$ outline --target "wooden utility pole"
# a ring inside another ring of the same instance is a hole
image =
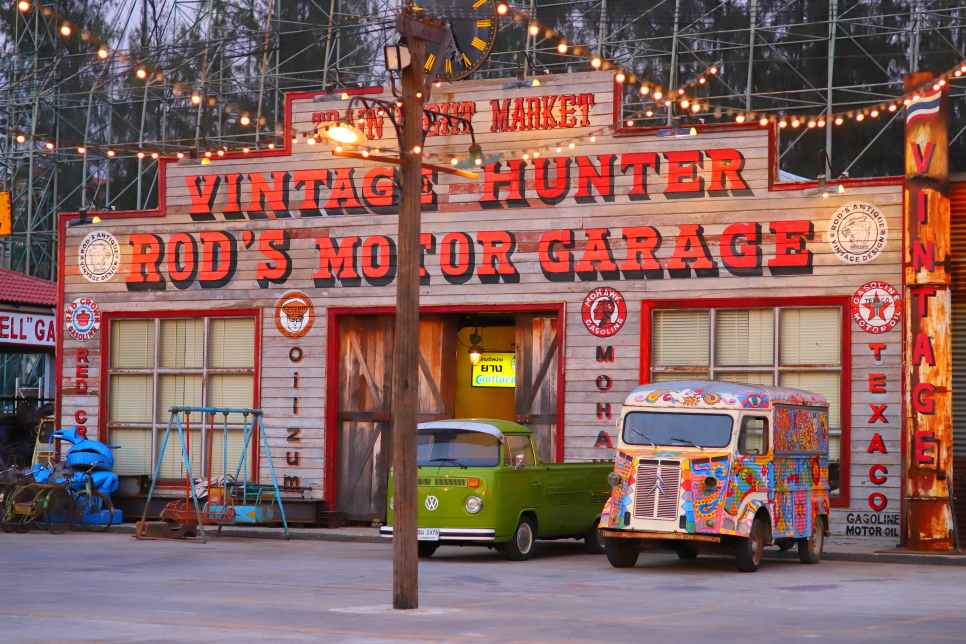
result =
[[[397,292],[392,373],[392,398],[391,402],[394,498],[393,563],[393,608],[398,609],[418,609],[418,564],[417,551],[418,501],[417,486],[416,429],[419,408],[418,391],[420,241],[422,176],[422,156],[413,149],[423,145],[423,99],[421,92],[422,71],[415,63],[403,68],[402,76],[401,134],[399,144],[401,161],[401,200],[398,219]],[[412,39],[408,44],[414,61],[422,61],[420,40]]]

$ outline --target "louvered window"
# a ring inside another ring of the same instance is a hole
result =
[[[114,320],[110,328],[108,431],[111,444],[120,446],[116,453],[115,471],[120,475],[152,475],[173,406],[252,408],[254,403],[255,377],[255,319],[250,317],[182,318]],[[220,475],[226,470],[233,475],[238,466],[244,443],[242,430],[245,419],[241,413],[229,414],[226,430],[223,415],[191,414],[188,450],[192,476],[205,476],[210,466],[213,475]],[[177,433],[173,431],[168,440],[158,478],[182,479],[186,474]],[[245,462],[245,475],[251,476],[253,450]],[[182,415],[182,426],[187,427],[186,418]],[[214,432],[208,436],[213,421]]]
[[[824,395],[829,402],[830,483],[833,495],[838,491],[840,477],[841,429],[842,356],[841,352],[842,310],[838,307],[781,307],[732,309],[694,308],[656,309],[652,311],[651,364],[650,382],[665,382],[673,380],[717,380],[751,385],[782,386],[811,391]]]

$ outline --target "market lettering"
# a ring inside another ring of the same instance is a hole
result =
[[[502,132],[580,127],[590,126],[590,110],[595,104],[594,94],[581,94],[579,95],[556,95],[498,100],[490,100],[492,115],[491,132]]]
[[[624,195],[630,201],[651,200],[649,178],[666,178],[666,185],[657,192],[666,199],[699,198],[706,196],[751,195],[748,185],[743,177],[744,157],[737,149],[655,153],[633,153],[567,157],[543,157],[531,160],[515,159],[491,163],[482,168],[483,179],[479,205],[486,209],[498,209],[555,206],[570,198],[577,204],[612,203]],[[219,214],[224,220],[263,220],[329,216],[398,214],[400,200],[398,168],[382,167],[361,168],[343,168],[185,176],[191,205],[188,212],[193,222],[214,221]],[[798,222],[776,222],[771,229],[784,250],[778,266],[793,272],[807,266],[808,255],[800,255],[804,241],[812,239],[813,231],[792,226]],[[422,211],[438,210],[438,172],[424,168],[421,201]],[[760,238],[760,232],[734,230],[733,261],[738,268]],[[932,249],[926,245],[914,260],[932,267]],[[618,194],[616,176],[630,176],[629,188],[622,183]],[[663,158],[665,174],[661,175]]]

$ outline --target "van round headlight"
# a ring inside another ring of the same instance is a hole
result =
[[[389,506],[391,510],[394,510],[394,496],[390,498],[389,502]]]
[[[471,496],[466,499],[465,507],[468,512],[475,514],[481,511],[483,504],[482,499],[476,496]]]
[[[614,487],[621,485],[622,481],[622,477],[617,471],[613,471],[608,474],[607,479],[608,484]]]

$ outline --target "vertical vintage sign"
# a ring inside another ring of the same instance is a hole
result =
[[[906,524],[905,545],[916,550],[948,550],[952,548],[952,518],[949,500],[952,460],[951,352],[950,337],[951,294],[948,267],[950,247],[950,220],[948,158],[948,94],[946,85],[931,85],[906,107],[905,150],[905,203],[906,249],[904,259],[904,281],[907,310],[905,326],[905,363],[906,367],[904,432],[906,465]],[[906,75],[906,90],[911,91],[933,81],[931,73],[917,73]]]

